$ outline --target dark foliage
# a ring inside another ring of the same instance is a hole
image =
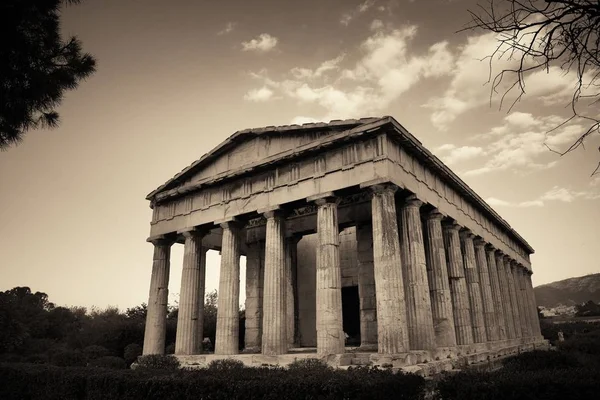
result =
[[[93,360],[88,363],[88,366],[100,368],[113,369],[126,369],[127,367],[126,361],[119,357],[109,356],[103,356]]]
[[[64,42],[60,35],[60,7],[66,3],[79,3],[79,0],[3,0],[0,4],[0,25],[3,33],[0,43],[0,150],[4,150],[20,141],[27,130],[40,127],[54,127],[58,125],[59,116],[56,110],[61,101],[66,90],[75,89],[80,81],[91,75],[95,70],[95,60],[91,55],[83,52],[80,41],[75,37],[70,37]]]
[[[144,355],[137,358],[137,365],[136,369],[143,370],[175,370],[179,369],[180,365],[179,361],[174,356],[170,355]]]

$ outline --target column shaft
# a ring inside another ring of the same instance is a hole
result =
[[[333,198],[324,198],[316,201],[318,206],[317,217],[317,235],[318,233],[316,292],[317,353],[321,355],[330,354],[340,354],[345,352],[345,337],[343,329],[342,311],[341,280],[341,270],[339,250],[339,234],[337,208],[338,200]]]
[[[297,262],[297,248],[298,238],[296,237],[285,238],[286,276],[286,306],[287,326],[286,331],[288,348],[293,347],[295,342],[295,324],[296,316],[295,312],[296,306],[295,307],[296,300],[294,295],[295,289]]]
[[[222,355],[230,355],[239,353],[239,296],[240,282],[239,278],[240,274],[240,227],[234,222],[227,222],[220,225],[223,229],[222,240],[220,278],[217,304],[218,303],[215,346],[215,354]]]
[[[503,340],[507,339],[507,329],[505,319],[505,314],[501,292],[499,279],[495,256],[493,248],[489,247],[486,250],[486,254],[492,294],[493,303],[498,325],[498,339]]]
[[[486,243],[482,240],[477,240],[474,242],[475,248],[476,262],[478,271],[482,297],[484,318],[486,333],[488,341],[498,341],[500,336],[496,311],[494,305],[489,268],[484,247]]]
[[[533,336],[541,337],[541,330],[538,313],[537,304],[535,297],[535,294],[533,289],[531,277],[532,273],[528,272],[526,275],[527,292],[529,296],[530,307],[531,311],[532,325],[532,332]]]
[[[401,248],[405,297],[407,312],[407,320],[410,350],[430,350],[436,347],[428,280],[423,235],[423,229],[420,214],[421,201],[411,194],[401,208]]]
[[[401,263],[400,245],[399,240],[396,209],[394,196],[395,186],[380,185],[373,187],[372,208],[373,244],[373,252],[374,274],[376,289],[378,345],[378,352],[384,354],[391,354],[404,352],[409,350],[406,315],[406,308]]]
[[[499,280],[506,326],[507,330],[507,339],[512,339],[516,338],[516,334],[515,330],[512,304],[510,298],[509,281],[507,271],[505,267],[503,252],[497,251],[495,257]]]
[[[264,251],[265,241],[260,241],[247,244],[246,269],[246,290],[245,313],[245,351],[250,352],[255,352],[261,350],[262,336],[263,295],[264,267]]]
[[[165,240],[153,240],[154,248],[153,263],[149,294],[143,349],[143,354],[164,354],[165,350],[166,326],[166,322],[168,298],[168,286],[170,267],[170,250],[172,242]]]
[[[529,309],[528,301],[526,291],[524,276],[524,268],[518,265],[516,265],[514,270],[516,283],[518,283],[517,287],[519,290],[517,297],[518,297],[519,312],[520,314],[520,320],[522,328],[522,336],[527,338],[531,336],[530,314]]]
[[[197,354],[201,347],[200,345],[202,338],[198,336],[199,332],[198,326],[199,320],[200,303],[203,303],[204,293],[204,286],[205,272],[202,268],[202,259],[204,255],[202,244],[202,239],[204,235],[193,231],[188,231],[183,233],[185,240],[179,305],[177,326],[175,348],[175,354],[182,355],[188,355]]]
[[[515,329],[515,338],[521,338],[522,334],[520,318],[519,311],[517,294],[514,276],[513,271],[510,260],[507,255],[504,258],[504,264],[506,271],[507,275],[510,298],[511,309],[512,309],[513,322]]]
[[[435,210],[427,215],[425,223],[426,241],[425,241],[427,269],[433,320],[436,343],[437,347],[451,347],[457,344],[452,305],[452,301],[449,280],[446,254],[444,247],[444,241],[441,223],[443,215]]]
[[[486,332],[483,308],[483,303],[479,278],[475,256],[473,240],[473,234],[467,230],[461,231],[461,246],[465,271],[465,276],[467,284],[470,304],[471,318],[473,333],[473,338],[475,343],[483,343],[487,341],[487,336]]]
[[[264,288],[263,311],[264,309],[263,322],[262,355],[277,355],[287,353],[288,346],[287,341],[287,310],[286,295],[287,287],[284,219],[278,212],[270,212],[264,215],[267,217],[266,236],[265,259]]]
[[[448,272],[451,296],[453,307],[454,322],[457,340],[457,344],[461,345],[465,345],[473,343],[473,332],[471,318],[471,311],[462,255],[459,234],[460,225],[450,223],[443,225],[444,240],[448,265]]]
[[[377,346],[377,314],[375,284],[373,256],[373,246],[372,225],[359,225],[356,230],[358,269],[358,284],[360,307],[360,323],[361,347]]]

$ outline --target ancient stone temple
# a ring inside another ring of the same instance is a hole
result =
[[[201,364],[213,358],[235,356],[250,364],[283,364],[299,357],[323,357],[333,364],[386,363],[399,367],[441,363],[476,362],[545,345],[540,330],[531,279],[531,247],[520,235],[455,174],[391,116],[242,130],[236,133],[147,196],[153,211],[149,241],[155,246],[143,354],[164,354],[171,245],[184,245],[182,273],[175,353],[182,360]],[[221,255],[216,341],[213,355],[200,355],[203,335],[203,307],[207,250],[219,250]],[[240,283],[246,287],[244,349],[239,346],[239,303]],[[240,256],[246,256],[246,281],[240,282]]]

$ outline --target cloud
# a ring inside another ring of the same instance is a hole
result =
[[[314,70],[306,68],[295,67],[290,71],[294,78],[299,79],[312,79],[322,77],[326,73],[332,71],[338,70],[340,62],[345,58],[345,54],[341,54],[341,55],[333,59],[325,61],[318,67]]]
[[[456,147],[451,144],[446,144],[437,148],[438,153],[439,152],[443,154],[439,157],[446,163],[449,164],[453,164],[457,162],[464,161],[480,156],[484,154],[484,150],[480,147],[468,146]]]
[[[253,89],[249,91],[244,95],[244,99],[248,101],[259,102],[264,102],[269,100],[273,98],[274,91],[265,86],[258,89]]]
[[[464,175],[469,176],[480,175],[495,171],[513,170],[522,173],[551,168],[557,164],[558,156],[549,150],[549,148],[561,152],[577,139],[584,131],[583,127],[574,121],[557,129],[553,129],[564,120],[560,117],[555,115],[536,117],[529,113],[513,112],[504,118],[503,124],[492,128],[489,132],[477,135],[474,140],[480,141],[485,140],[490,142],[484,146],[484,153],[489,159],[482,167],[465,172]]]
[[[275,48],[278,42],[277,38],[267,33],[261,33],[258,37],[247,42],[242,42],[243,51],[248,51],[267,52]]]
[[[377,19],[376,19],[374,20],[373,20],[370,26],[370,29],[374,31],[376,31],[382,29],[384,26],[383,22],[381,20]]]
[[[518,202],[510,202],[492,197],[485,200],[490,206],[517,207],[541,207],[545,206],[547,202],[559,202],[570,203],[578,199],[589,200],[593,200],[600,199],[600,192],[594,191],[574,191],[567,188],[563,188],[555,185],[554,187],[541,195],[536,199],[528,201]]]
[[[229,33],[233,31],[235,27],[236,23],[234,22],[228,22],[223,30],[220,31],[216,34],[219,35],[224,35]]]
[[[366,12],[375,5],[376,1],[374,0],[366,0],[355,7],[353,11],[347,12],[341,15],[340,22],[343,26],[348,26],[353,19]]]
[[[293,118],[290,123],[293,125],[296,124],[301,125],[307,123],[311,123],[320,122],[319,120],[311,117],[301,116],[297,116]]]

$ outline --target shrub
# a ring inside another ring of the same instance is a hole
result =
[[[96,345],[91,345],[84,348],[83,352],[86,357],[88,361],[97,359],[98,358],[108,356],[110,353],[108,349],[102,346]]]
[[[123,357],[127,365],[131,365],[142,353],[142,346],[136,343],[131,343],[125,347]]]
[[[514,371],[530,371],[576,367],[582,366],[575,355],[562,352],[546,350],[535,350],[506,358],[503,362],[504,368]]]
[[[174,356],[170,355],[144,355],[137,358],[136,369],[147,370],[178,370],[180,366],[179,361]]]
[[[168,355],[173,355],[175,352],[175,345],[176,344],[172,343],[168,345],[167,345],[165,349],[165,353]]]
[[[113,356],[104,356],[93,360],[89,364],[89,366],[94,367],[104,368],[111,369],[123,369],[127,368],[127,364],[122,358]]]
[[[64,367],[85,366],[86,364],[86,358],[83,353],[77,350],[59,350],[51,353],[50,359],[50,363],[56,366]]]
[[[223,359],[215,360],[211,361],[208,365],[208,370],[222,371],[240,370],[246,368],[243,362],[239,360],[231,358],[227,359]]]
[[[297,359],[288,365],[288,370],[292,372],[313,373],[319,373],[330,372],[334,369],[324,361],[320,359],[316,358],[303,358],[301,359]]]

